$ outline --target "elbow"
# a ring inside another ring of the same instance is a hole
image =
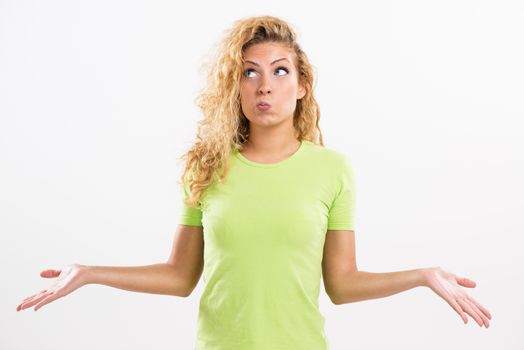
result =
[[[331,301],[335,305],[340,305],[350,303],[356,301],[354,293],[354,288],[355,280],[353,279],[358,272],[357,270],[356,270],[344,275],[344,277],[340,277],[335,279],[336,282],[327,282],[326,291]]]
[[[178,297],[182,297],[185,298],[189,296],[191,294],[192,290],[185,288],[177,288],[171,292],[170,295]]]
[[[337,292],[332,290],[326,290],[326,292],[331,302],[335,305],[340,305],[345,303],[340,294],[340,293]]]
[[[188,297],[191,293],[191,291],[187,288],[180,286],[176,286],[178,287],[173,288],[171,293],[170,294],[170,295],[178,297],[184,297],[182,298]]]
[[[191,295],[195,287],[196,286],[191,286],[193,287],[188,287],[184,289],[180,296],[183,297],[187,298],[188,297]]]
[[[347,303],[345,302],[341,299],[342,298],[337,297],[332,294],[328,294],[329,297],[331,301],[334,305],[339,305]]]
[[[333,299],[331,299],[332,303],[335,305],[339,305],[343,304],[343,303],[337,300]]]
[[[176,296],[184,298],[190,297],[188,296],[192,293],[190,292],[186,292],[184,291],[183,293],[179,293],[174,296]]]
[[[189,297],[192,293],[196,287],[197,283],[198,285],[198,279],[196,282],[186,283],[184,286],[184,288],[181,288],[181,293],[177,296],[184,297]]]
[[[170,294],[174,296],[183,297],[189,297],[197,285],[198,281],[200,275],[196,275],[188,273],[183,269],[173,264],[168,263],[173,270],[170,273],[171,286],[171,290]]]
[[[171,293],[169,293],[173,296],[181,297],[185,298],[191,295],[193,288],[190,287],[186,285],[178,285],[173,288]]]

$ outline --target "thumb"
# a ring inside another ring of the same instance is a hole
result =
[[[40,275],[41,277],[50,278],[56,277],[60,275],[61,271],[61,270],[48,269],[41,272]]]
[[[476,282],[474,282],[474,281],[464,277],[460,278],[458,278],[456,279],[459,285],[470,288],[472,288],[476,287]]]

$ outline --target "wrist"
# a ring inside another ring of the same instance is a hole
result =
[[[427,287],[429,287],[429,277],[435,270],[441,268],[439,267],[431,267],[427,268],[423,268],[419,269],[419,273],[420,277],[419,276],[420,282],[420,286]]]
[[[93,275],[93,266],[83,265],[79,265],[78,267],[79,271],[79,275],[80,279],[84,285],[91,284],[95,283],[94,282]]]

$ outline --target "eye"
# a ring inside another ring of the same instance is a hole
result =
[[[277,71],[282,70],[286,72],[286,74],[290,72],[289,71],[287,68],[283,67],[279,67],[275,70]]]
[[[244,76],[248,78],[250,78],[249,73],[251,72],[255,72],[255,70],[250,68],[251,69],[246,69],[243,73]],[[286,67],[281,66],[276,69],[275,72],[277,72],[281,70],[285,71],[286,75],[287,73],[288,75],[289,71]],[[280,75],[282,75],[281,73]]]
[[[250,74],[248,73],[255,70],[252,69],[246,69],[243,73],[244,76],[249,78],[248,74]]]

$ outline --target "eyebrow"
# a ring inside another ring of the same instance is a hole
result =
[[[282,58],[278,59],[270,63],[272,64],[269,65],[272,65],[282,60],[286,60],[290,61],[286,58]],[[253,65],[259,66],[259,64],[255,62],[248,60],[244,61],[247,63],[255,64]]]

